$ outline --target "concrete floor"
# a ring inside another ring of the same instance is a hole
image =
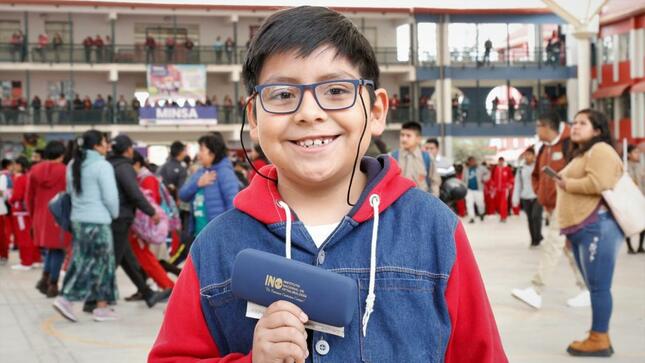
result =
[[[510,290],[515,287],[525,287],[535,269],[540,254],[539,249],[529,250],[524,216],[511,218],[508,224],[499,224],[494,217],[482,224],[466,225],[487,289],[495,314],[506,352],[511,362],[541,363],[578,362],[582,360],[569,357],[564,349],[574,339],[583,338],[590,325],[590,308],[574,309],[565,306],[566,299],[574,294],[573,277],[564,259],[555,272],[551,286],[544,293],[543,309],[535,311],[511,297]],[[11,270],[8,266],[0,266],[0,363],[43,362],[143,362],[158,330],[163,314],[164,304],[149,310],[143,303],[119,303],[117,310],[121,317],[119,322],[97,323],[91,321],[90,316],[79,312],[81,323],[72,324],[64,320],[51,309],[51,302],[38,293],[33,287],[40,274],[40,269],[25,272]],[[614,279],[614,312],[611,323],[611,335],[615,352],[611,362],[645,362],[645,255],[626,255],[624,246],[620,254]],[[123,273],[119,272],[121,298],[135,291]],[[12,252],[10,264],[17,263],[17,254]]]

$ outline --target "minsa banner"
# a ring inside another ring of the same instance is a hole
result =
[[[198,106],[196,107],[142,107],[139,111],[139,121],[140,125],[194,125],[217,124],[217,108],[210,106]]]

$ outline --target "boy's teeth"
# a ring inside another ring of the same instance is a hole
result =
[[[297,143],[298,145],[306,148],[315,147],[319,147],[327,144],[331,142],[333,138],[328,138],[322,139],[318,138],[320,139],[310,139],[299,141]]]

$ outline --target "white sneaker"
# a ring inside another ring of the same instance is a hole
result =
[[[540,295],[539,295],[533,287],[530,287],[525,289],[512,289],[512,296],[527,304],[532,307],[536,309],[541,309],[542,299]]]
[[[28,266],[20,264],[15,264],[17,265],[12,265],[11,268],[13,270],[24,271],[28,271],[32,269],[32,266]]]
[[[574,297],[567,300],[567,306],[577,308],[583,307],[587,307],[591,305],[590,296],[589,290],[585,290]]]
[[[44,266],[44,264],[39,262],[36,262],[32,264],[32,268],[37,269],[42,269]]]

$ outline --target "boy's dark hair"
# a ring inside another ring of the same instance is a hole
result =
[[[133,142],[129,136],[125,134],[118,134],[112,141],[112,152],[116,155],[123,155],[129,148],[134,146]]]
[[[422,131],[422,127],[421,124],[415,121],[411,121],[404,123],[401,127],[402,130],[410,130],[414,131],[419,135],[421,135]]]
[[[633,150],[637,148],[638,147],[634,144],[629,144],[627,147],[627,152],[628,154],[632,152]]]
[[[34,150],[34,154],[39,154],[41,157],[42,159],[44,156],[44,149],[39,148]],[[36,95],[35,97],[37,97]]]
[[[223,158],[227,156],[228,150],[225,143],[223,139],[217,135],[212,133],[203,136],[199,138],[198,143],[200,145],[202,145],[208,149],[214,156],[213,165],[219,163]]]
[[[149,169],[149,166],[147,162],[143,156],[136,150],[134,150],[133,155],[132,162],[133,164],[138,163],[142,166],[140,167],[144,167]]]
[[[593,129],[600,131],[600,134],[591,138],[587,143],[581,144],[572,142],[572,146],[570,158],[572,159],[582,155],[597,143],[604,142],[613,147],[613,142],[607,116],[603,113],[592,109],[584,109],[575,114],[576,117],[582,114],[586,115],[592,125]]]
[[[555,112],[553,111],[549,111],[538,116],[537,121],[541,122],[541,123],[555,131],[559,131],[561,120],[560,116]]]
[[[11,165],[13,164],[13,161],[8,159],[2,159],[1,166],[2,170],[6,169]]]
[[[430,138],[426,140],[426,144],[430,143],[435,145],[437,148],[438,150],[440,146],[439,147],[439,142],[437,138]]]
[[[59,141],[50,141],[46,146],[43,153],[43,157],[47,160],[53,160],[57,159],[62,156],[66,154],[66,149],[63,143]]]
[[[341,56],[346,58],[359,69],[360,77],[374,82],[375,89],[379,87],[379,68],[373,48],[364,36],[348,18],[337,12],[323,7],[301,6],[276,12],[267,18],[251,41],[244,63],[242,73],[248,94],[252,95],[265,61],[271,55],[296,51],[298,57],[307,57],[315,50],[322,46],[330,46],[336,50],[336,57]],[[375,96],[373,90],[368,88],[370,95],[370,103],[374,102]]]
[[[22,169],[22,173],[26,173],[29,170],[30,164],[29,160],[24,156],[22,155],[15,159],[15,163],[21,165]]]
[[[528,147],[524,152],[526,153],[530,153],[535,155],[535,148],[532,146]]]
[[[174,159],[178,157],[181,153],[181,152],[185,150],[186,146],[185,144],[184,144],[180,141],[175,141],[171,144],[170,151],[170,156]]]

